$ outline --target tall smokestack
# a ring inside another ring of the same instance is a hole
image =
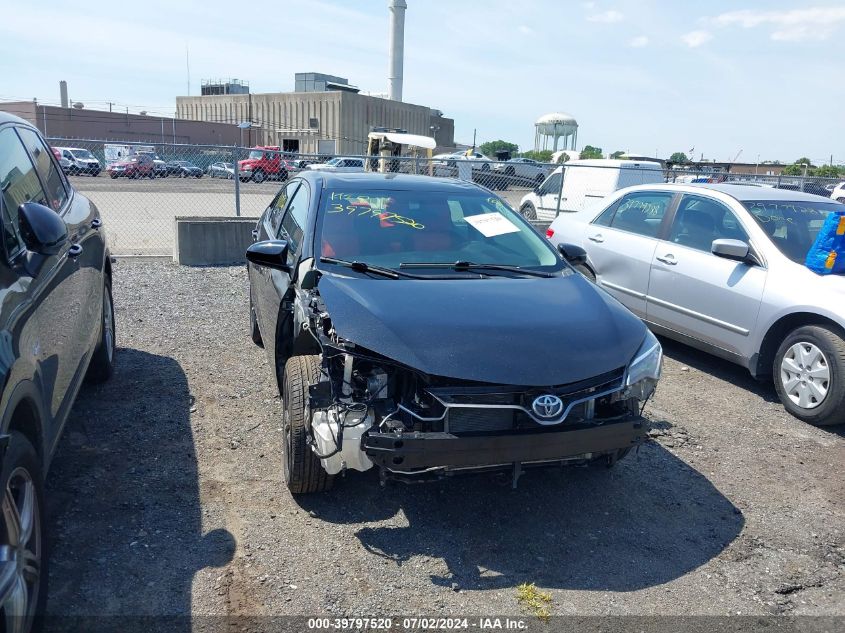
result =
[[[406,0],[389,0],[388,4],[390,15],[390,22],[389,45],[390,49],[389,66],[389,99],[398,101],[402,101],[403,78],[404,33],[405,11],[407,7]]]
[[[68,108],[69,104],[67,82],[61,79],[60,84],[60,100],[62,108]]]

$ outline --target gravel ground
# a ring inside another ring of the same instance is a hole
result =
[[[648,412],[653,439],[612,469],[592,468],[528,472],[515,491],[499,478],[485,474],[416,487],[392,483],[381,489],[376,473],[350,473],[329,493],[294,501],[283,486],[281,471],[280,403],[264,353],[248,340],[247,285],[244,267],[189,269],[167,263],[120,260],[116,266],[114,290],[119,343],[117,372],[109,384],[84,389],[73,411],[48,479],[48,528],[52,543],[49,613],[84,615],[147,614],[247,615],[521,614],[516,587],[528,581],[551,593],[551,614],[808,614],[845,615],[845,490],[841,470],[845,455],[844,430],[814,428],[786,415],[771,388],[754,382],[742,369],[665,340],[666,372]]]

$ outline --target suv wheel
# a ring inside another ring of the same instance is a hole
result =
[[[805,326],[793,330],[783,341],[776,355],[773,370],[775,387],[784,406],[789,413],[807,423],[823,426],[845,423],[845,341],[840,334],[824,326]]]
[[[48,571],[48,559],[42,526],[43,512],[43,491],[42,468],[34,448],[24,435],[12,430],[5,457],[0,484],[2,488],[2,516],[0,520],[0,550],[4,555],[0,567],[0,594],[3,598],[2,608],[5,615],[7,630],[31,631],[37,627],[36,617],[43,613],[46,602]]]
[[[252,177],[253,181],[257,183],[260,183],[264,181],[266,177],[263,171],[261,170],[257,170],[253,173]]]
[[[536,210],[534,206],[531,202],[527,202],[520,208],[520,212],[527,220],[536,220],[537,218]]]
[[[103,302],[101,318],[101,332],[100,339],[91,360],[88,371],[88,379],[93,382],[104,382],[113,374],[114,366],[115,342],[116,344],[114,313],[111,289],[111,280],[106,276],[103,293]]]
[[[332,487],[333,479],[322,467],[319,460],[308,444],[306,423],[310,417],[308,406],[308,385],[318,382],[320,374],[320,360],[318,355],[290,357],[285,365],[283,379],[284,390],[283,413],[283,431],[284,447],[283,464],[285,481],[289,490],[294,494],[320,492],[328,490]]]

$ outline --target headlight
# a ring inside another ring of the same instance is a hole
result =
[[[661,345],[651,331],[647,330],[646,338],[630,363],[627,369],[625,383],[626,389],[624,393],[624,398],[634,398],[643,401],[651,396],[661,375],[663,358]]]

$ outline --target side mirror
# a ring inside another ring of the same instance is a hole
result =
[[[290,268],[287,263],[288,243],[283,240],[267,240],[265,241],[257,242],[250,245],[246,252],[246,257],[248,261],[256,265],[287,272],[290,272]]]
[[[58,214],[48,207],[37,203],[29,202],[21,205],[18,210],[21,236],[27,249],[32,252],[47,256],[57,254],[68,240],[67,225]]]
[[[748,259],[750,249],[748,244],[744,241],[732,239],[717,239],[712,242],[711,251],[714,255],[731,260],[744,261]]]
[[[572,265],[583,264],[587,263],[587,252],[581,247],[573,244],[561,243],[556,246],[561,255]]]

